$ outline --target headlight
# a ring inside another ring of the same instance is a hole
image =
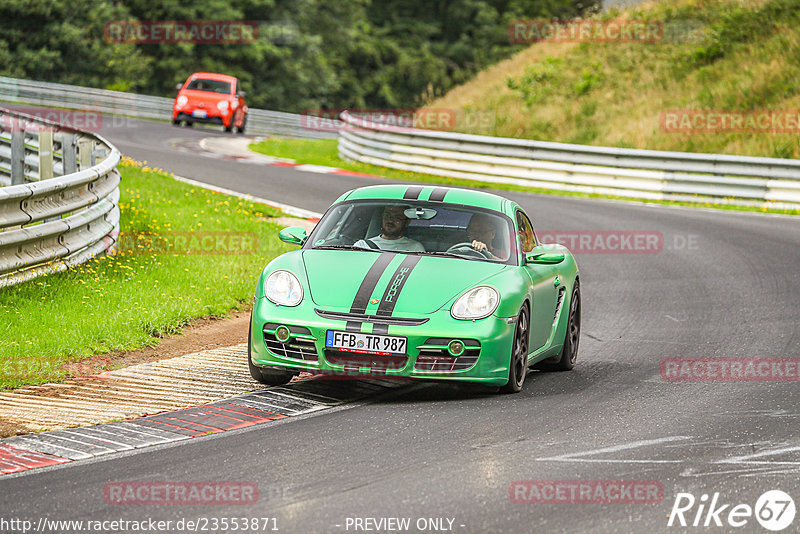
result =
[[[224,112],[225,111],[228,109],[228,102],[224,100],[217,102],[217,106],[219,110]]]
[[[264,288],[265,296],[272,302],[278,305],[289,306],[296,306],[302,301],[303,295],[302,287],[297,277],[290,272],[285,270],[278,270],[269,275],[265,283]]]
[[[499,294],[497,290],[489,286],[478,286],[464,293],[454,304],[451,309],[451,314],[455,319],[464,320],[473,320],[485,318],[494,312],[498,305],[499,301]]]
[[[187,96],[182,95],[178,97],[176,103],[178,107],[182,107],[187,104],[188,100]]]

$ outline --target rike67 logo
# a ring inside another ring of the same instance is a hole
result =
[[[763,528],[775,532],[784,530],[791,525],[795,517],[796,509],[795,504],[791,496],[781,490],[772,490],[764,493],[757,499],[754,507],[744,503],[733,505],[722,501],[718,492],[714,493],[709,501],[709,495],[703,494],[698,500],[691,493],[678,493],[669,516],[667,526],[694,527],[725,527],[727,532],[732,528],[740,528],[749,525],[748,531],[753,531],[752,520],[753,516]]]

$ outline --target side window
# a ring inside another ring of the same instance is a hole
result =
[[[527,216],[521,211],[517,211],[517,225],[519,229],[519,241],[523,253],[528,253],[536,246],[536,242],[532,226]]]

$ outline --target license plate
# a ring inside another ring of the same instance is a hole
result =
[[[328,330],[326,338],[326,347],[338,349],[343,351],[370,354],[385,355],[406,354],[407,337],[368,334],[352,332],[345,332],[332,330]]]
[[[204,110],[195,110],[191,113],[193,117],[202,118],[207,118],[207,112]]]

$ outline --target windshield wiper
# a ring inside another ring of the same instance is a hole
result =
[[[411,252],[405,252],[405,254],[414,255],[423,255],[438,256],[458,258],[462,259],[477,260],[482,260],[482,258],[459,254],[451,252],[441,251],[428,251],[424,252],[415,251]]]
[[[392,252],[400,254],[426,256],[436,256],[456,258],[481,261],[487,261],[483,258],[481,258],[449,252],[441,251],[386,251],[379,249],[373,249],[366,247],[356,247],[352,245],[319,245],[312,248],[314,250],[320,250],[324,249],[331,250],[354,250],[376,252]]]
[[[323,249],[328,249],[349,250],[372,251],[373,249],[362,247],[356,247],[352,245],[319,245],[312,248],[316,250]],[[376,252],[380,252],[380,250],[375,250]]]

